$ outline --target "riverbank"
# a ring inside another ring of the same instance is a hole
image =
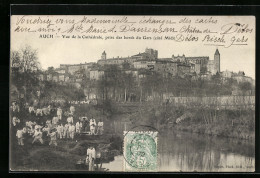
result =
[[[250,140],[255,141],[255,111],[250,109],[234,109],[230,110],[226,109],[198,108],[177,107],[173,105],[169,104],[144,103],[141,105],[136,104],[136,107],[131,106],[131,114],[127,113],[121,112],[116,118],[121,118],[121,121],[129,121],[128,129],[135,127],[139,125],[146,125],[151,126],[155,128],[160,131],[166,130],[171,131],[179,130],[180,131],[203,134],[242,139]],[[119,111],[128,111],[129,106],[120,105],[125,108]],[[119,119],[115,120],[120,121]]]
[[[190,112],[190,116],[177,123],[173,124],[173,129],[182,131],[196,133],[212,135],[218,136],[250,140],[255,141],[255,114],[253,110],[197,110],[193,110],[188,112]]]
[[[214,125],[209,125],[205,124],[199,125],[201,124],[196,125],[184,124],[174,125],[173,129],[180,131],[203,134],[218,136],[225,137],[243,139],[255,141],[255,132],[248,130],[239,130],[239,127],[231,127],[227,125],[218,126]]]

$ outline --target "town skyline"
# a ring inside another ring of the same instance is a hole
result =
[[[62,64],[70,64],[68,65],[77,64],[90,63],[92,62],[97,63],[101,58],[102,52],[104,52],[105,51],[107,55],[107,59],[116,58],[126,57],[130,57],[137,54],[141,53],[147,48],[151,48],[148,46],[145,47],[139,50],[139,48],[135,50],[136,49],[118,51],[116,48],[106,47],[108,48],[102,49],[96,48],[97,53],[100,52],[99,54],[95,54],[93,58],[89,57],[84,59],[76,56],[80,56],[79,54],[69,60],[68,61],[68,57],[64,57],[62,61],[62,59],[56,60],[48,60],[48,63],[45,62],[47,56],[37,48],[38,54],[38,59],[43,70],[47,70],[49,66],[50,67],[59,68],[61,63]],[[208,56],[209,60],[213,60],[215,51],[217,48],[220,52],[221,59],[220,64],[220,72],[224,71],[229,70],[227,71],[235,72],[244,71],[246,75],[255,79],[255,69],[250,71],[248,69],[247,71],[248,67],[247,65],[239,65],[234,60],[234,65],[226,65],[230,62],[227,61],[229,60],[224,58],[226,56],[224,52],[224,57],[223,56],[222,51],[226,49],[224,49],[219,47],[213,47],[211,46],[209,50],[206,50],[208,52],[203,52],[204,50],[202,51],[202,55],[200,55],[199,56],[200,52],[196,52],[199,50],[193,49],[192,52],[188,51],[185,54],[185,49],[181,50],[181,52],[175,51],[171,53],[167,54],[162,54],[159,49],[158,52],[158,59],[163,58],[172,58],[172,55],[176,56],[180,56],[185,55],[185,57],[192,57],[195,52],[196,56],[203,57]],[[15,49],[13,50],[19,50],[19,48]],[[83,49],[84,52],[81,53],[87,53]],[[169,50],[162,50],[165,51],[171,51]],[[158,49],[154,48],[152,48],[156,50]],[[120,55],[115,55],[117,54],[122,54]],[[59,61],[60,63],[56,62]],[[243,62],[247,63],[246,61]],[[90,55],[85,55],[88,56]],[[236,60],[239,61],[241,60]]]

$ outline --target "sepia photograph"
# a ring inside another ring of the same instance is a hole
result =
[[[255,16],[151,16],[87,15],[11,15],[10,38],[9,143],[9,171],[14,172],[82,171],[103,172],[255,172],[255,22]]]

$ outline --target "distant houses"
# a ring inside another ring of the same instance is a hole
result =
[[[207,56],[187,57],[183,54],[184,55],[173,55],[169,58],[158,58],[158,51],[153,49],[146,48],[144,52],[128,57],[123,57],[107,58],[107,54],[104,50],[101,55],[101,59],[96,62],[98,63],[90,62],[92,63],[69,64],[60,64],[60,67],[55,69],[51,67],[47,70],[39,73],[38,78],[42,81],[48,81],[64,83],[78,83],[82,82],[84,78],[91,80],[100,80],[105,73],[105,66],[113,65],[117,65],[120,70],[126,73],[132,73],[135,77],[140,78],[146,76],[138,71],[142,70],[146,70],[153,71],[165,77],[182,77],[190,76],[192,80],[198,80],[198,78],[205,80],[210,80],[212,75],[219,73],[223,82],[224,82],[231,78],[237,81],[238,83],[243,82],[248,82],[253,83],[254,81],[251,77],[245,76],[244,72],[240,72],[236,73],[229,71],[220,71],[220,53],[218,49],[214,52],[214,59],[212,60]]]

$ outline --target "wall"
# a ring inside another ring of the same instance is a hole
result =
[[[203,106],[204,107],[212,107],[227,108],[231,109],[242,108],[250,108],[254,109],[255,103],[255,96],[230,96],[210,97],[171,97],[164,96],[164,99],[169,99],[169,102],[175,104],[179,106],[183,105],[184,106],[199,107]]]

